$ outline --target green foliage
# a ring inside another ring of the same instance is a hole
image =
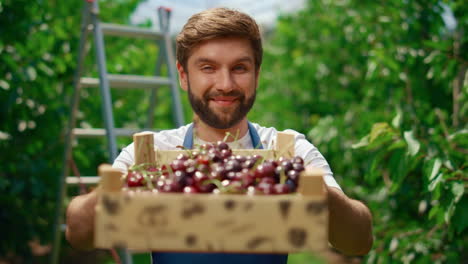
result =
[[[64,136],[69,117],[69,108],[77,60],[82,7],[87,1],[77,0],[64,2],[52,1],[17,1],[5,0],[0,2],[0,150],[1,167],[0,172],[0,221],[1,225],[0,262],[5,259],[28,263],[35,262],[28,242],[36,238],[44,245],[50,244],[59,177],[63,167]],[[106,53],[108,60],[108,72],[113,73],[125,73],[154,75],[157,56],[157,47],[153,42],[141,40],[106,38]],[[147,111],[149,92],[135,91],[113,91],[116,122],[118,126],[134,127],[138,125],[144,128],[142,117]],[[97,165],[107,160],[107,149],[105,140],[82,140],[73,155],[82,175],[96,175]],[[103,127],[100,98],[96,89],[83,90],[77,127]],[[130,15],[140,1],[134,0],[110,1],[100,0],[101,20],[108,22],[128,24]],[[172,127],[169,102],[168,89],[162,89],[158,93],[161,99],[155,111],[158,123],[163,128]],[[96,76],[94,49],[92,47],[88,53],[84,73],[88,76]],[[93,45],[93,39],[90,33],[89,44]],[[120,142],[120,146],[127,144],[129,140]]]
[[[263,111],[252,111],[250,119],[282,128],[293,128],[306,133],[329,161],[337,179],[348,195],[364,201],[373,212],[375,241],[373,249],[366,259],[367,263],[425,263],[432,261],[439,263],[456,263],[467,257],[461,254],[467,250],[467,212],[468,207],[466,191],[467,173],[467,135],[468,86],[466,82],[468,59],[468,40],[466,34],[468,18],[463,1],[314,1],[310,0],[306,8],[296,14],[280,17],[276,31],[267,45],[256,107]],[[457,24],[455,29],[448,29],[442,17],[450,9],[454,14]]]

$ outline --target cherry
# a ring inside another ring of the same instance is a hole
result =
[[[185,161],[189,159],[189,157],[187,155],[183,154],[179,154],[176,159],[178,160],[182,160]]]
[[[210,178],[219,180],[223,180],[227,176],[227,172],[225,168],[222,166],[216,166],[213,170],[213,167],[210,174]]]
[[[287,173],[288,178],[292,180],[296,183],[298,182],[299,176],[300,175],[299,172],[296,171],[296,170],[292,170]]]
[[[232,155],[232,151],[229,149],[222,149],[221,152],[221,157],[222,159],[226,159],[230,157]]]
[[[293,158],[293,163],[298,163],[304,165],[304,161],[301,157],[297,156]]]
[[[215,149],[211,149],[209,153],[208,152],[208,157],[211,161],[212,162],[216,162],[214,163],[222,161],[222,159],[221,152]]]
[[[231,160],[229,160],[226,165],[226,171],[231,172],[238,172],[242,170],[242,166],[241,166],[240,162],[235,159]]]
[[[222,141],[218,141],[216,144],[217,148],[220,150],[225,150],[229,149],[229,145],[226,142]]]
[[[199,185],[203,183],[205,181],[209,179],[208,175],[200,171],[196,171],[193,177],[193,178],[195,182],[195,184]]]
[[[268,194],[266,195],[274,194],[274,185],[269,183],[262,183],[262,182],[258,184],[257,189],[263,194]]]
[[[230,180],[234,180],[236,177],[236,172],[232,171],[229,171],[228,173],[227,171],[226,178]]]
[[[192,177],[197,170],[194,166],[189,166],[191,167],[187,167],[185,171],[185,173],[188,175],[186,176]]]
[[[143,176],[139,173],[137,172],[129,171],[127,177],[127,186],[130,187],[138,187],[145,186],[146,181],[145,180]]]
[[[286,184],[275,184],[274,187],[274,193],[277,194],[286,194],[290,192],[289,186]]]
[[[292,180],[291,179],[287,179],[285,184],[289,187],[290,192],[295,192],[297,188],[297,184]]]
[[[195,186],[199,192],[204,193],[209,193],[213,191],[216,187],[216,185],[209,183],[204,182],[200,184]]]
[[[304,168],[303,164],[299,163],[294,163],[293,165],[293,169],[298,172],[300,172],[304,170]]]
[[[183,190],[184,193],[197,193],[199,192],[198,189],[193,186],[185,186]]]
[[[186,169],[185,162],[186,161],[182,160],[177,159],[173,161],[170,165],[171,169],[174,171],[179,171],[184,170]]]
[[[280,165],[281,166],[283,167],[285,171],[288,171],[292,169],[293,167],[293,163],[289,160],[285,160],[281,162]]]
[[[249,169],[253,168],[254,164],[255,166],[255,161],[251,159],[248,159],[244,162],[243,162],[241,166],[243,167],[241,168],[245,168]]]
[[[178,183],[177,182],[172,180],[173,179],[166,179],[163,183],[160,189],[158,189],[162,192],[181,192],[182,190],[182,186]]]
[[[272,184],[272,185],[276,183],[276,180],[272,177],[263,177],[265,178],[261,178],[260,183]]]
[[[257,178],[270,177],[274,177],[275,168],[272,163],[266,162],[257,167],[255,171],[255,175]]]
[[[210,158],[206,155],[200,155],[197,159],[196,161],[198,165],[209,165],[210,163]]]

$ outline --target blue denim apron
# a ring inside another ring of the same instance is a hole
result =
[[[287,254],[240,254],[218,253],[180,253],[158,252],[152,252],[152,263],[155,264],[286,264],[288,256]],[[263,149],[258,133],[250,122],[248,124],[249,132],[254,148],[259,149]],[[191,124],[188,129],[185,136],[183,146],[187,149],[193,149],[193,124]]]

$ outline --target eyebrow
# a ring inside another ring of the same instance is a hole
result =
[[[200,57],[202,58],[197,58],[194,63],[196,64],[205,63],[216,63],[216,61],[208,58]],[[235,61],[236,63],[243,62],[249,62],[253,63],[253,59],[252,58],[248,56],[245,56],[240,58]]]

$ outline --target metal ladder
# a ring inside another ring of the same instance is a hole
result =
[[[97,184],[99,180],[98,176],[75,177],[69,176],[69,163],[72,159],[72,142],[77,137],[106,137],[108,145],[109,161],[111,165],[117,156],[116,136],[130,136],[143,129],[127,129],[115,128],[112,108],[110,88],[132,88],[151,89],[150,104],[148,112],[147,130],[151,130],[153,124],[156,94],[156,88],[163,85],[169,86],[172,94],[172,109],[174,122],[176,126],[184,125],[184,119],[177,78],[173,48],[169,30],[170,9],[161,7],[158,10],[158,15],[160,31],[150,29],[104,23],[99,21],[99,11],[98,0],[86,0],[82,15],[81,32],[78,61],[74,81],[74,89],[71,104],[71,110],[69,123],[65,140],[65,145],[63,169],[59,184],[59,189],[57,197],[57,206],[53,234],[53,250],[51,256],[51,263],[56,264],[59,260],[60,247],[62,238],[64,209],[63,202],[67,194],[67,186],[75,184]],[[106,64],[104,45],[104,35],[151,39],[160,46],[156,68],[155,77],[132,75],[122,75],[108,74]],[[102,100],[102,110],[105,128],[91,129],[75,128],[80,97],[80,90],[87,87],[99,87]],[[89,31],[93,31],[99,78],[82,77],[84,60],[87,52],[85,48]],[[122,263],[132,263],[132,257],[126,249],[117,249]],[[161,72],[162,61],[166,62],[168,75],[167,77],[158,76]]]

